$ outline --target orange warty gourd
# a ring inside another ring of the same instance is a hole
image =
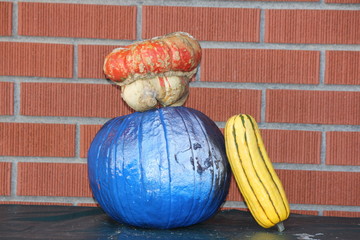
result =
[[[197,68],[201,60],[201,48],[198,42],[191,35],[181,32],[177,32],[154,38],[129,45],[123,48],[115,48],[105,59],[103,70],[106,77],[121,86],[122,96],[125,101],[129,106],[137,111],[145,111],[149,109],[157,107],[159,104],[163,106],[181,106],[186,100],[189,93],[188,85],[192,77],[196,74]]]
[[[104,72],[107,78],[122,85],[130,83],[138,79],[151,78],[158,76],[189,76],[193,75],[192,71],[197,67],[201,59],[201,48],[197,41],[187,33],[177,32],[160,37],[158,37],[129,45],[123,48],[114,49],[105,59],[104,68]]]

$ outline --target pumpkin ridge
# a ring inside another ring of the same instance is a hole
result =
[[[143,178],[144,177],[142,163],[142,146],[143,136],[142,138],[143,130],[143,122],[144,114],[141,114],[140,120],[139,121],[139,125],[137,134],[138,146],[138,163],[140,171],[140,177],[141,187],[140,192],[142,195],[144,188],[143,190],[144,183],[145,185]]]
[[[112,148],[110,150],[112,155],[113,154],[114,154],[111,158],[109,166],[111,166],[111,162],[114,161],[114,172],[116,175],[117,157],[116,155],[117,151],[117,144],[113,144],[119,139],[119,135],[123,132],[119,131],[118,131],[113,138],[111,144]],[[113,208],[117,211],[121,210],[119,211],[123,212],[123,206],[120,200],[118,202],[116,197],[111,198],[113,199],[118,203],[113,205],[115,206]],[[110,187],[110,189],[116,189],[116,191],[109,191],[112,193],[120,193],[120,191],[118,191],[118,184],[114,184],[116,183],[113,181],[109,181],[111,182]],[[120,128],[123,129],[126,127],[128,118],[125,118],[124,120],[120,122]],[[118,126],[118,122],[116,122],[117,124]],[[111,175],[108,176],[111,177]]]
[[[125,165],[125,158],[126,160],[124,152],[125,146],[125,141],[123,140],[121,145],[122,151],[122,155],[121,170],[121,174],[123,174],[123,170]],[[129,216],[127,212],[128,211],[123,211],[124,210],[126,205],[121,207],[122,211],[124,215],[125,216]],[[118,183],[116,189],[118,193],[120,193],[123,191],[119,190],[119,186],[122,186],[119,184]],[[131,216],[133,220],[134,218],[132,211],[130,210]],[[124,122],[126,123],[123,123],[125,129],[125,126],[127,126],[127,124],[124,124],[129,122]],[[125,198],[127,202],[129,201]],[[123,201],[119,201],[120,203]],[[123,132],[120,133],[123,134]],[[129,218],[130,217],[126,218],[129,219]],[[117,145],[116,148],[118,147]],[[121,199],[123,199],[122,197]]]
[[[128,116],[122,124],[121,122],[121,126],[120,130],[126,129],[130,123],[137,119],[137,115],[139,115],[139,113],[135,112],[135,113],[127,115]],[[128,209],[131,216],[127,219],[131,219],[132,222],[137,223],[135,216],[134,218],[134,213],[132,209],[129,207],[125,207]],[[125,169],[125,164],[127,157],[126,159],[124,148],[125,150],[125,141],[121,141],[123,142],[123,161],[122,170]],[[128,193],[127,184],[123,184],[123,189],[125,193],[124,195],[126,196],[130,193]],[[131,206],[129,203],[128,198],[125,197],[124,199],[126,199],[127,203],[125,206]],[[119,201],[123,201],[121,197]],[[121,133],[123,133],[123,131],[118,131]],[[119,191],[119,193],[121,192],[123,191]]]
[[[129,123],[133,123],[138,121],[139,116],[142,116],[143,113],[139,112],[134,112],[134,113],[129,115],[128,121],[126,126],[124,127],[128,128]],[[131,215],[132,219],[132,222],[136,224],[140,224],[139,223],[134,215],[134,210],[129,206],[133,206],[129,202],[127,197],[124,198],[127,200],[127,204],[124,206],[128,206],[125,208],[129,209],[129,211]],[[128,188],[127,189],[128,184],[124,184],[125,196],[127,196],[129,195]],[[125,150],[123,151],[124,155],[124,162],[125,160],[129,160],[131,161],[125,154],[126,151]],[[126,169],[126,165],[124,165],[122,169]],[[123,142],[125,146],[125,139]]]
[[[194,114],[194,117],[195,119],[198,123],[203,134],[207,141],[206,142],[208,146],[209,152],[209,158],[212,158],[211,147],[209,141],[210,143],[208,136],[203,128],[203,126],[204,125],[200,124],[200,121],[197,115]],[[215,168],[214,165],[214,161],[215,159],[212,160],[212,164],[213,170],[211,175],[212,179],[212,182],[210,190],[210,194],[213,195],[214,177],[214,172]],[[207,198],[207,203],[205,205],[207,208],[210,203],[210,198],[211,197]],[[205,208],[203,208],[201,212],[200,216],[202,216]],[[208,216],[204,216],[201,218],[208,218]],[[211,211],[211,215],[213,214]]]
[[[120,130],[122,130],[126,128],[133,119],[133,116],[135,115],[129,115],[125,120],[120,123]],[[116,135],[117,136],[113,138],[116,140],[120,138],[116,137],[123,133],[123,131],[118,131]],[[134,215],[130,207],[129,209],[131,214],[131,218],[136,222]],[[126,185],[124,185],[124,189],[126,194],[124,195],[128,197]],[[128,204],[127,204],[129,207],[129,200],[125,197],[126,200]],[[123,165],[125,161],[125,157],[123,157]],[[123,202],[123,199],[120,199],[119,203]],[[123,167],[122,169],[124,169]],[[117,189],[118,191],[118,188]]]
[[[196,176],[195,159],[194,153],[193,151],[191,137],[190,139],[188,127],[186,126],[186,122],[184,119],[184,118],[178,109],[178,107],[174,107],[174,109],[177,113],[183,122],[187,133],[190,145],[190,148],[192,153],[192,157],[194,162],[193,163],[193,178],[194,186],[196,186]],[[188,210],[188,215],[185,217],[184,222],[188,222],[191,217],[192,211],[193,213],[195,198],[193,197],[191,207],[189,212]],[[194,187],[193,191],[193,195],[194,197],[195,195],[195,193],[196,187]]]
[[[219,153],[219,159],[223,158],[226,160],[222,163],[224,168],[228,170],[227,171],[223,171],[224,176],[217,176],[220,181],[222,178],[227,179],[229,179],[231,175],[231,169],[226,155],[225,142],[224,137],[222,133],[218,127],[213,121],[209,121],[209,120],[210,119],[203,117],[207,115],[202,115],[203,120],[201,121],[206,121],[206,125],[208,126],[212,126],[213,129],[219,133],[216,139],[214,139],[215,143],[213,143],[214,146],[218,145],[220,146],[221,144],[223,151],[224,155],[222,157],[221,155],[221,151],[217,152]],[[223,181],[223,185],[222,187],[218,189],[219,193],[217,199],[220,200],[222,196],[227,196],[229,189],[229,187],[230,181]],[[219,171],[215,171],[216,167],[216,159],[214,159],[213,163],[215,164],[214,173],[220,174],[219,173]],[[197,116],[197,119],[199,119],[199,116]],[[218,209],[214,209],[214,213],[216,210]]]
[[[109,135],[112,129],[113,128],[109,126],[113,126],[115,125],[119,122],[123,120],[123,118],[115,118],[106,123],[106,125],[110,128],[106,129],[105,125],[100,129],[99,134],[100,135],[96,135],[96,138],[94,138],[91,145],[95,144],[96,147],[97,145],[97,153],[96,158],[99,158],[104,151],[104,149],[102,149],[106,146],[102,144],[100,144],[95,140],[98,138],[102,139],[102,138],[106,137],[106,139]],[[99,189],[101,188],[102,180],[98,177],[102,175],[98,173],[101,172],[102,167],[97,164],[100,162],[96,161],[94,172],[95,174],[94,178],[97,179],[95,182],[99,182],[95,187]],[[107,202],[103,200],[105,196],[99,195],[101,203],[102,202]],[[92,156],[91,151],[88,156]],[[90,150],[94,148],[92,147],[91,146]],[[89,171],[91,171],[90,168]],[[88,175],[91,176],[91,174]]]
[[[171,168],[170,161],[169,148],[169,144],[167,134],[167,130],[163,114],[164,108],[160,108],[158,111],[159,113],[159,117],[162,124],[161,124],[163,128],[164,132],[165,141],[165,145],[166,149],[168,166],[168,170],[169,186],[168,185],[169,191],[169,212],[170,212],[166,228],[169,228],[171,222],[170,219],[172,211],[172,202],[171,179]]]
[[[137,134],[138,150],[137,148],[138,155],[137,159],[138,159],[137,163],[138,163],[139,174],[140,180],[139,178],[140,183],[141,183],[139,187],[140,194],[141,196],[145,195],[142,193],[147,190],[143,189],[145,188],[144,176],[142,162],[143,164],[143,153],[142,155],[143,149],[142,145],[143,143],[143,124],[144,114],[140,113],[139,112],[139,117],[135,119],[139,122],[138,127],[136,134]],[[137,220],[134,216],[133,221],[138,223],[139,224],[136,220]],[[136,211],[139,211],[137,208]]]

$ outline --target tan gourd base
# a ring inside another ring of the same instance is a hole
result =
[[[189,84],[190,78],[185,76],[171,76],[169,77],[156,77],[149,79],[144,79],[136,81],[126,85],[121,86],[123,100],[133,109],[136,111],[145,111],[160,106],[179,106],[183,105],[187,98],[189,93]]]

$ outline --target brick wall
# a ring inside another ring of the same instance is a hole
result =
[[[118,89],[105,80],[101,71],[104,56],[116,47],[174,31],[186,31],[195,36],[203,46],[203,58],[197,78],[191,84],[191,95],[186,105],[201,110],[215,121],[221,129],[228,117],[240,113],[252,114],[259,123],[268,152],[283,183],[294,213],[334,216],[360,217],[360,211],[360,44],[360,0],[334,0],[232,1],[210,0],[164,1],[158,0],[136,1],[123,0],[47,1],[0,1],[0,203],[47,204],[90,206],[95,204],[87,183],[86,156],[90,141],[102,124],[113,117],[131,112],[121,100]],[[245,208],[243,200],[233,181],[225,208]]]

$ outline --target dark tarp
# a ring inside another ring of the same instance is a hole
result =
[[[210,239],[231,240],[249,239],[252,240],[286,240],[291,239],[308,240],[323,239],[330,240],[335,239],[339,240],[344,239],[360,239],[360,218],[349,218],[314,216],[293,214],[284,223],[286,229],[282,233],[278,232],[276,228],[264,229],[257,224],[248,212],[234,210],[222,211],[218,213],[213,217],[205,222],[188,227],[169,230],[160,230],[136,228],[118,223],[110,219],[100,208],[86,207],[52,206],[0,205],[0,239],[85,239],[89,240],[102,239],[131,239],[140,240],[151,239],[184,240],[197,239],[206,240]]]

